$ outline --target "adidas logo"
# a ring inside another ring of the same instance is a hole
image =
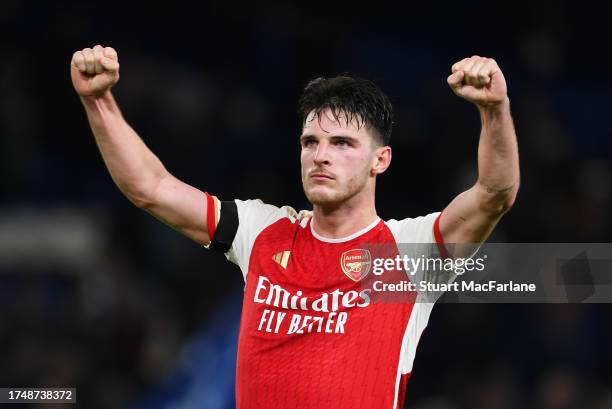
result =
[[[291,252],[289,251],[284,251],[276,253],[272,257],[272,259],[277,263],[284,269],[286,269],[286,268],[289,258]]]

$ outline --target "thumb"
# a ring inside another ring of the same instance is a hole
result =
[[[462,84],[462,80],[463,80],[465,74],[462,70],[458,70],[447,78],[447,81],[450,87],[454,89],[460,88]]]
[[[103,68],[107,71],[114,72],[118,71],[119,67],[119,63],[118,62],[107,57],[103,57],[99,60]]]

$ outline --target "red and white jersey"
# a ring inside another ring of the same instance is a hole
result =
[[[279,208],[256,200],[220,202],[216,197],[207,195],[209,232],[213,240],[210,247],[224,252],[228,259],[239,266],[244,276],[245,287],[238,345],[236,384],[237,408],[261,409],[402,408],[404,400],[406,384],[411,372],[418,341],[428,321],[436,294],[409,293],[395,298],[372,291],[372,283],[382,278],[371,273],[372,259],[379,257],[391,258],[395,254],[400,254],[397,243],[442,243],[437,228],[438,212],[411,219],[382,221],[378,219],[362,230],[345,238],[331,239],[320,236],[312,227],[310,212],[296,212],[288,206]],[[408,279],[405,271],[386,271],[384,282],[397,282]],[[455,273],[442,277],[434,277],[431,281],[451,281]],[[380,244],[382,254],[374,254]]]

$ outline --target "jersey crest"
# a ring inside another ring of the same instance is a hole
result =
[[[361,280],[369,273],[371,266],[371,255],[369,250],[365,249],[352,249],[342,253],[340,260],[340,264],[343,272],[352,280],[357,282]]]

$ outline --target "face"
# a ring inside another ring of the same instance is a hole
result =
[[[333,116],[331,110],[327,109],[318,116],[314,115],[314,110],[306,119],[300,139],[301,147],[301,174],[304,191],[309,201],[315,205],[335,207],[344,203],[358,195],[371,193],[373,198],[375,178],[376,174],[381,173],[387,168],[390,162],[390,148],[377,146],[370,129],[363,126],[359,127],[355,119],[347,124],[344,116],[340,114],[338,122]]]

